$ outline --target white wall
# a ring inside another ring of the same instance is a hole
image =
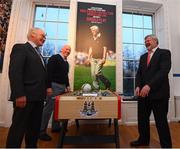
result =
[[[180,39],[180,17],[177,16],[180,14],[180,1],[178,0],[169,0],[168,3],[169,15],[169,19],[171,30],[170,34],[171,42],[171,46],[173,54],[172,55],[172,69],[174,74],[180,74],[180,45],[179,47]],[[174,77],[173,83],[174,85],[174,96],[180,96],[180,77]]]
[[[171,48],[173,54],[172,55],[172,70],[173,74],[180,74],[180,50],[179,46],[180,40],[180,19],[178,16],[180,13],[180,1],[178,0],[169,0],[167,4],[168,5],[169,13],[169,22],[171,30],[170,34]],[[175,116],[176,120],[180,120],[180,76],[176,77],[174,75],[172,82],[171,81],[173,89],[174,87],[173,94],[175,98],[174,106],[175,112]]]

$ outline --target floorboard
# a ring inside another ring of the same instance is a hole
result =
[[[68,127],[67,135],[94,135],[104,135],[113,134],[114,131],[113,126],[109,127],[105,124],[81,124],[80,122],[80,126],[78,130],[75,125],[72,125]],[[120,147],[123,148],[129,148],[129,142],[136,139],[138,137],[137,126],[138,125],[119,125],[120,143]],[[171,122],[170,125],[170,129],[172,138],[173,148],[180,148],[180,123],[176,122]],[[48,129],[48,133],[54,138],[50,141],[38,141],[38,147],[41,148],[56,148],[59,137],[59,133],[51,133],[50,129]],[[88,144],[78,145],[72,144],[68,145],[64,145],[65,148],[70,148],[68,147],[77,148],[75,147],[82,148],[80,147],[87,148],[114,148],[116,144],[112,143],[109,143],[111,144]],[[151,136],[150,145],[146,148],[159,148],[160,146],[156,128],[152,123],[151,128]],[[0,148],[4,148],[8,131],[8,128],[0,127]],[[24,143],[23,141],[22,147],[24,147]],[[145,147],[146,146],[142,147],[145,148]]]

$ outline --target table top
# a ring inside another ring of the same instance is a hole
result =
[[[83,92],[80,90],[76,91],[70,92],[60,95],[61,96],[76,96],[74,97],[82,96],[86,96],[89,97],[87,96],[92,97],[112,97],[117,96],[115,93],[109,90],[94,90],[90,92]]]

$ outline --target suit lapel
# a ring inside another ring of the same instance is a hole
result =
[[[158,47],[152,56],[149,64],[147,67],[150,67],[154,61],[158,58],[159,53],[159,49]]]
[[[142,61],[142,65],[144,69],[147,69],[148,68],[147,64],[147,60],[148,54],[147,52],[143,57]]]
[[[46,70],[45,66],[45,62],[44,65],[41,60],[41,59],[38,54],[32,46],[27,42],[26,43],[26,44],[29,50],[30,51],[35,55],[40,62],[44,69]]]

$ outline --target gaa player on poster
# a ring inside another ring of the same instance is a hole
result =
[[[101,32],[100,34],[99,27],[96,25],[94,25],[90,27],[90,30],[92,34],[92,37],[90,38],[89,45],[88,61],[91,63],[91,75],[93,82],[92,81],[93,86],[97,89],[99,89],[99,85],[100,81],[104,84],[105,88],[106,89],[110,89],[111,84],[109,80],[103,75],[102,70],[104,63],[105,65],[107,54],[107,47],[108,46],[104,45],[104,41],[102,39]]]
[[[115,92],[116,88],[116,37],[115,33],[116,25],[116,9],[115,5],[107,5],[95,3],[78,2],[77,19],[76,39],[75,60],[74,83],[74,90],[80,90],[83,84],[88,83],[92,86],[92,91],[93,89],[97,90],[102,89],[100,90],[109,89]]]

